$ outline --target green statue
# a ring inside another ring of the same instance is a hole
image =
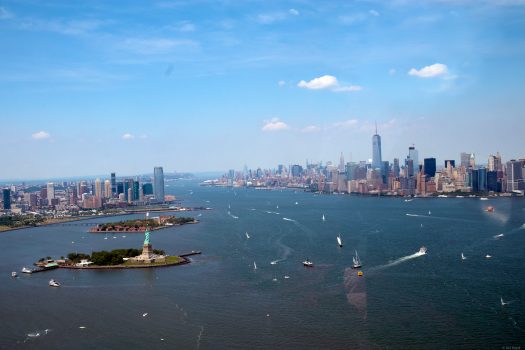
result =
[[[146,227],[145,236],[144,245],[148,245],[150,242],[150,232],[148,227]]]

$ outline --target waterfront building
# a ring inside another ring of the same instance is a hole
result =
[[[424,161],[424,172],[427,177],[427,181],[430,178],[435,176],[436,170],[436,159],[434,158],[425,158]]]
[[[113,171],[113,173],[111,173],[111,197],[117,194],[117,188],[116,175]]]
[[[377,124],[376,127],[376,131],[372,138],[373,151],[372,158],[372,168],[377,169],[381,169],[382,165],[381,144],[381,138],[379,134],[378,136],[377,129]]]
[[[488,171],[487,174],[487,190],[490,191],[497,192],[501,192],[501,182],[498,181],[498,172],[496,171]]]
[[[164,181],[163,168],[159,166],[154,168],[154,194],[156,201],[160,202],[164,202]]]
[[[6,188],[2,189],[3,208],[5,210],[10,210],[11,208],[11,192],[9,188]]]
[[[523,172],[523,169],[525,161],[521,161],[513,159],[506,163],[507,185],[507,192],[517,191],[520,190],[524,190],[525,188]]]
[[[51,183],[47,183],[47,197],[45,197],[49,200],[51,200],[55,198],[55,190],[54,183],[50,182]]]
[[[111,198],[112,196],[112,188],[110,180],[105,180],[104,183],[104,187],[105,197],[107,198]]]
[[[99,198],[102,198],[102,184],[100,178],[97,178],[95,181],[95,196]]]

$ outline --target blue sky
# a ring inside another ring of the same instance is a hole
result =
[[[410,145],[415,144],[421,158],[458,159],[461,151],[473,152],[482,164],[490,153],[501,152],[505,160],[525,156],[525,0],[357,1],[169,1],[147,2],[99,1],[18,1],[0,1],[0,105],[2,163],[0,178],[5,179],[79,176],[115,172],[122,175],[151,172],[155,165],[163,165],[166,171],[201,171],[263,167],[311,161],[338,161],[341,151],[347,160],[365,160],[372,156],[371,138],[376,120],[382,137],[383,159],[404,158]]]

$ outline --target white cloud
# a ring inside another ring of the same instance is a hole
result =
[[[274,118],[269,121],[265,121],[263,127],[262,126],[262,131],[276,131],[285,130],[289,128],[287,124],[281,121],[277,118]]]
[[[301,88],[303,88],[315,90],[332,88],[337,86],[338,84],[337,78],[333,76],[329,75],[325,75],[320,77],[311,80],[307,82],[305,80],[301,80],[298,84],[297,86]]]
[[[360,122],[356,119],[348,119],[350,120],[340,121],[335,123],[332,125],[336,128],[356,128],[359,123]]]
[[[286,85],[286,82],[284,80],[280,80],[279,82],[278,80],[278,86],[282,87],[282,86]]]
[[[301,131],[307,133],[319,132],[322,129],[319,127],[314,125],[310,125],[302,129]]]
[[[122,135],[122,139],[127,140],[135,139],[134,138],[135,136],[134,135],[129,133],[126,133]]]
[[[290,10],[289,8],[289,13],[292,15],[296,16],[299,15],[299,11],[293,8],[291,8]]]
[[[48,132],[44,131],[40,131],[33,133],[32,136],[33,139],[38,140],[46,139],[50,138],[50,134]]]
[[[309,81],[301,80],[297,85],[298,87],[313,90],[317,90],[328,89],[335,92],[349,92],[358,91],[362,90],[362,87],[357,85],[341,85],[336,77],[329,75],[326,75],[313,79]]]
[[[372,10],[369,11],[369,14],[373,16],[377,16],[376,17],[380,15],[378,11],[372,9]]]
[[[422,78],[431,78],[441,76],[446,76],[448,73],[448,67],[444,64],[439,63],[435,63],[435,64],[428,66],[426,66],[418,70],[414,68],[410,69],[411,70],[407,73],[412,76],[416,76]]]

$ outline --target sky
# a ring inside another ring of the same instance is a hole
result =
[[[372,137],[376,122],[382,139],[383,161],[407,157],[408,147],[415,145],[420,158],[459,159],[459,152],[474,152],[479,163],[486,163],[487,155],[501,152],[504,161],[525,156],[525,0],[447,0],[273,1],[193,0],[145,2],[0,0],[0,147],[2,155],[0,179],[25,179],[96,175],[114,172],[129,175],[152,172],[153,166],[163,166],[165,172],[180,171],[196,172],[263,167],[321,161],[338,163],[342,151],[346,161],[368,160],[372,154]]]

